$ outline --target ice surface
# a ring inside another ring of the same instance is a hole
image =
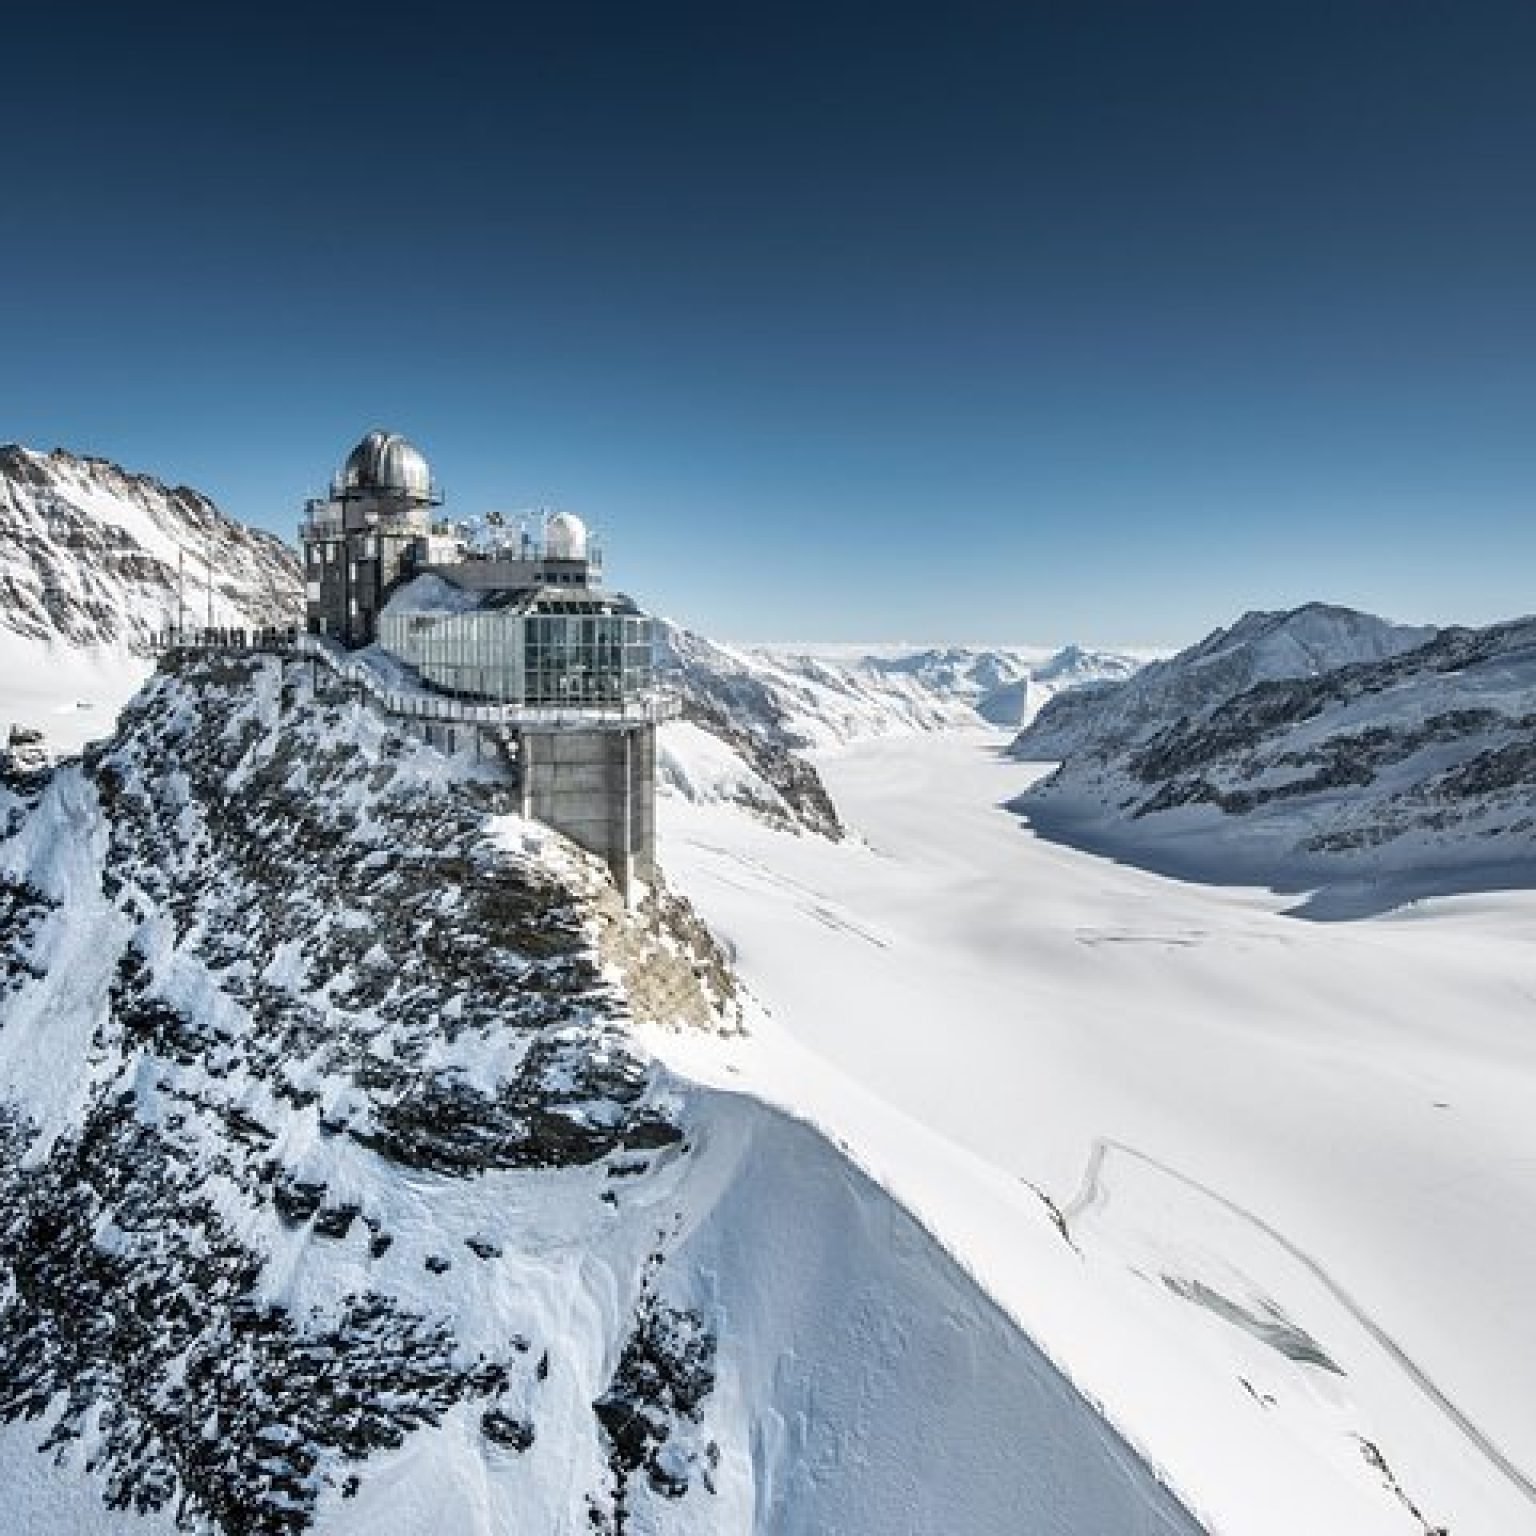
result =
[[[24,637],[0,626],[0,746],[12,724],[41,730],[52,753],[76,753],[89,741],[110,736],[119,710],[144,682],[153,663],[120,647],[82,648]]]
[[[722,808],[669,801],[662,809],[664,864],[728,941],[763,1011],[747,1041],[660,1040],[679,1067],[784,1105],[824,1128],[924,1221],[1172,1481],[1212,1530],[1252,1536],[1425,1531],[1408,1504],[1460,1536],[1536,1532],[1536,1417],[1531,1412],[1536,1316],[1526,1301],[1536,1281],[1536,1033],[1531,1028],[1536,892],[1420,904],[1391,917],[1342,926],[1299,922],[1268,892],[1178,883],[1037,839],[1002,807],[1040,771],[1006,760],[1001,737],[975,733],[885,740],[820,758],[819,766],[861,841],[838,845],[784,835]]]

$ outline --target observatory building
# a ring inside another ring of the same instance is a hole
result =
[[[309,502],[301,534],[305,557],[308,619],[311,632],[331,636],[350,648],[371,642],[383,599],[407,571],[433,558],[433,512],[442,501],[423,456],[399,434],[373,431],[357,444],[331,485],[329,497]]]
[[[399,435],[374,430],[355,447],[325,497],[308,503],[301,533],[305,569],[308,630],[350,651],[374,645],[405,666],[414,689],[443,701],[438,716],[493,742],[514,763],[526,811],[606,860],[626,893],[634,875],[648,875],[654,859],[655,724],[667,711],[654,682],[651,621],[628,596],[603,589],[601,552],[580,519],[565,512],[546,517],[537,532],[491,515],[478,529],[444,522],[441,496],[422,455]]]

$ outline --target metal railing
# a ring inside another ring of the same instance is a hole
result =
[[[658,724],[678,717],[682,703],[676,694],[658,688],[623,701],[549,706],[477,701],[415,689],[393,687],[377,670],[330,638],[293,629],[254,629],[215,627],[162,631],[154,637],[157,650],[196,650],[270,653],[301,656],[324,664],[337,678],[361,690],[386,711],[399,716],[430,721],[495,726],[536,726],[553,729],[615,729],[634,724]]]
[[[188,626],[179,627],[171,626],[153,633],[150,647],[158,653],[180,650],[225,650],[288,654],[294,653],[300,632],[296,627]]]
[[[658,723],[678,716],[681,702],[675,695],[657,690],[625,701],[592,704],[544,706],[510,703],[479,702],[429,692],[394,688],[372,667],[327,637],[304,633],[297,636],[296,653],[322,660],[342,680],[356,685],[390,713],[420,719],[488,725],[536,725],[553,728],[588,729],[639,723]]]

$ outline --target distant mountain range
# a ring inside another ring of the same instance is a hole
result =
[[[1177,874],[1267,883],[1282,889],[1330,888],[1315,910],[1344,912],[1418,894],[1507,882],[1525,883],[1536,870],[1536,618],[1473,630],[1412,628],[1346,609],[1311,605],[1286,613],[1256,613],[1119,685],[1088,689],[1054,700],[1011,747],[1020,759],[1062,760],[1055,773],[1017,802],[1040,832]]]
[[[686,721],[662,732],[658,770],[664,787],[693,801],[733,801],[773,821],[837,836],[837,815],[814,768],[801,754],[883,735],[984,726],[1017,727],[1057,693],[1103,679],[1129,677],[1142,663],[1134,656],[1070,647],[1058,652],[1000,648],[787,647],[724,646],[666,620],[657,626],[658,663],[665,678],[683,697]]]

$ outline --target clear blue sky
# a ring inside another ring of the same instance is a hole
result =
[[[0,142],[0,438],[96,453],[206,490],[237,516],[283,531],[364,429],[385,424],[419,442],[461,513],[550,502],[581,512],[605,532],[612,577],[649,604],[726,637],[1180,643],[1245,609],[1327,597],[1414,619],[1482,621],[1536,605],[1536,4],[1017,0],[1000,5],[506,6],[497,17],[453,7],[32,7],[7,16]]]

